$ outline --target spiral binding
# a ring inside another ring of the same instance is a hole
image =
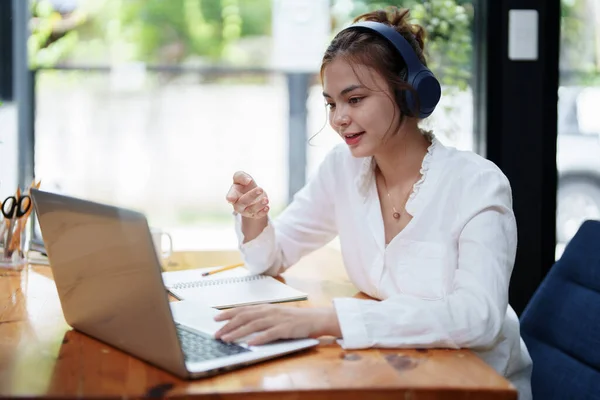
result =
[[[171,286],[172,289],[185,289],[202,287],[218,285],[235,283],[252,281],[267,278],[263,275],[248,275],[250,276],[238,277],[226,278],[211,280],[201,281],[187,282],[177,283]]]

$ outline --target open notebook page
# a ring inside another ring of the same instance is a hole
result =
[[[162,273],[162,277],[166,287],[174,286],[172,285],[183,282],[209,281],[220,280],[228,278],[249,276],[252,275],[249,270],[243,267],[240,267],[220,272],[213,275],[209,275],[205,277],[202,276],[203,273],[217,269],[222,267],[212,267],[208,268],[199,268],[176,271],[167,271]]]
[[[165,285],[172,294],[181,300],[191,300],[209,307],[220,308],[227,308],[237,306],[303,300],[307,298],[306,294],[287,285],[269,276],[263,275],[253,275],[244,268],[236,268],[205,277],[201,275],[208,269],[203,269],[169,272],[163,272],[163,278]]]

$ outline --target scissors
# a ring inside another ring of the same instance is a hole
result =
[[[10,251],[9,247],[12,241],[14,225],[15,221],[27,214],[31,208],[32,202],[29,195],[25,195],[21,196],[10,196],[4,200],[0,208],[3,215],[8,221],[8,226],[6,242],[5,243],[4,256],[8,258]]]
[[[4,200],[1,207],[2,213],[4,217],[11,220],[20,218],[27,214],[30,209],[32,205],[31,199],[29,195],[24,195],[18,197],[10,196]]]

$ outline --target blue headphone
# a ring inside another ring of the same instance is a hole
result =
[[[351,25],[343,30],[355,29],[371,31],[382,37],[392,44],[396,49],[405,62],[408,72],[406,81],[413,87],[418,94],[420,108],[419,113],[419,118],[426,118],[433,112],[441,97],[441,88],[439,82],[434,75],[426,66],[421,63],[412,47],[404,37],[394,29],[386,24],[370,21],[365,21]],[[415,114],[416,106],[416,101],[410,91],[406,91],[405,95],[406,103],[413,116]]]

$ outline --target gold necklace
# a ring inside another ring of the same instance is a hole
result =
[[[376,173],[379,172],[383,181],[384,187],[391,205],[393,211],[392,215],[394,219],[398,221],[401,217],[401,213],[396,210],[393,200],[389,192],[385,178],[383,174],[376,164]],[[406,194],[403,208],[406,213],[406,204],[410,196],[414,189],[414,183],[409,189]],[[428,131],[427,136],[421,129],[421,132],[427,139],[431,146],[432,139],[428,137],[432,134]],[[416,181],[421,178],[421,174],[419,171],[419,177]]]
[[[396,210],[393,200],[389,192],[385,178],[379,169],[378,169],[381,177],[383,181],[384,187],[391,205],[393,211],[392,215],[395,220],[399,220],[401,216],[401,213]],[[404,204],[404,211],[406,211],[405,206],[411,193],[413,189],[412,186],[407,192],[407,193]]]

